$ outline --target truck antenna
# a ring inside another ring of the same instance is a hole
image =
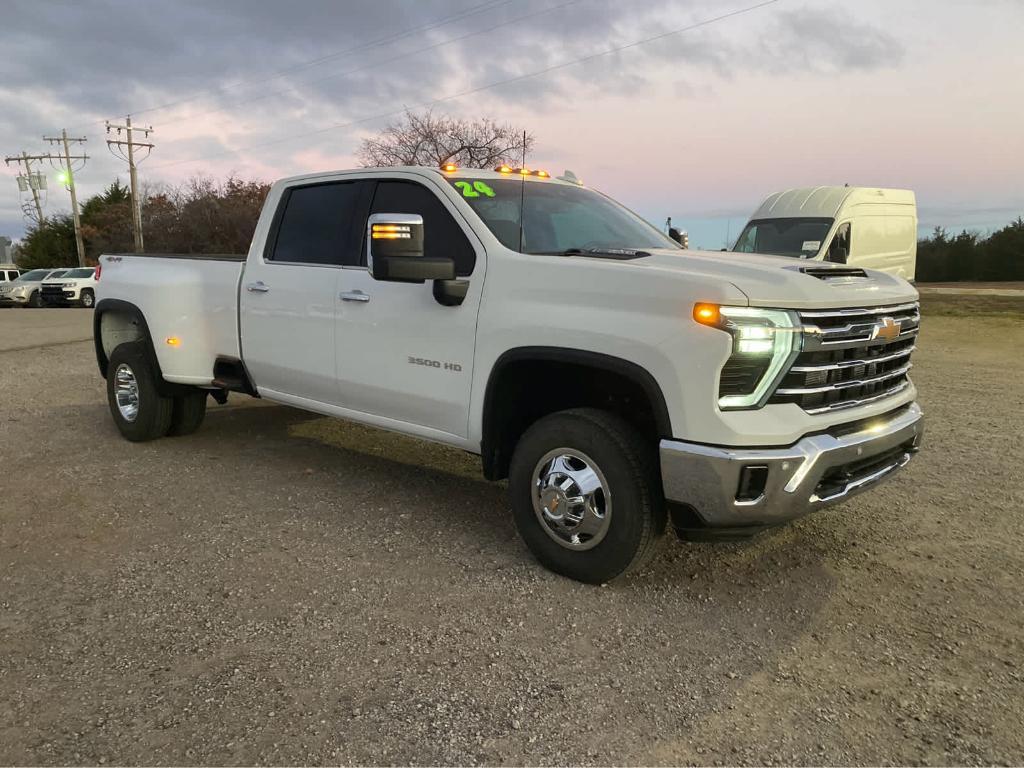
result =
[[[525,129],[523,133],[522,155],[521,174],[520,172],[521,185],[519,235],[519,246],[518,250],[521,254],[523,250],[523,230],[524,224],[523,220],[524,216],[525,194],[526,163],[527,141],[527,132]]]

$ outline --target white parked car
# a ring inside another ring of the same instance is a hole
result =
[[[70,269],[58,278],[51,277],[44,280],[40,292],[41,301],[44,306],[79,306],[91,309],[95,305],[96,285],[96,268],[92,267]]]
[[[17,280],[21,273],[21,271],[17,266],[13,265],[0,264],[0,286],[13,281]]]
[[[204,418],[208,393],[221,402],[230,390],[459,447],[480,455],[487,479],[507,478],[514,521],[530,550],[546,567],[584,582],[606,582],[644,563],[670,520],[683,537],[741,537],[850,498],[898,472],[918,450],[924,423],[908,373],[920,322],[916,291],[906,280],[884,273],[780,257],[685,250],[606,195],[528,169],[468,170],[408,167],[313,174],[277,181],[268,196],[247,256],[105,255],[94,317],[95,346],[113,420],[126,439],[138,441],[193,432]]]
[[[36,269],[25,273],[11,283],[0,283],[0,305],[12,305],[37,308],[42,306],[40,294],[44,280],[52,280],[62,277],[70,270],[65,269]]]
[[[788,190],[770,195],[760,206],[739,236],[733,250],[737,252],[771,254],[880,270],[913,281],[915,277],[918,221],[915,194],[908,190],[848,187],[816,187]]]

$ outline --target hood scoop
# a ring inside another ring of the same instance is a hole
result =
[[[824,281],[838,280],[867,279],[868,276],[864,269],[847,267],[800,267],[797,271]]]

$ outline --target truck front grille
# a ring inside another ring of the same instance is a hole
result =
[[[802,350],[770,399],[770,403],[796,403],[806,411],[813,414],[853,407],[892,396],[909,386],[908,374],[920,322],[919,308],[917,302],[899,305],[869,308],[803,311],[799,313],[804,329],[804,341]]]

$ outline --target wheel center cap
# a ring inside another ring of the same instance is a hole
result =
[[[555,520],[562,520],[568,505],[566,496],[560,489],[548,487],[541,493],[541,503],[548,516]]]

